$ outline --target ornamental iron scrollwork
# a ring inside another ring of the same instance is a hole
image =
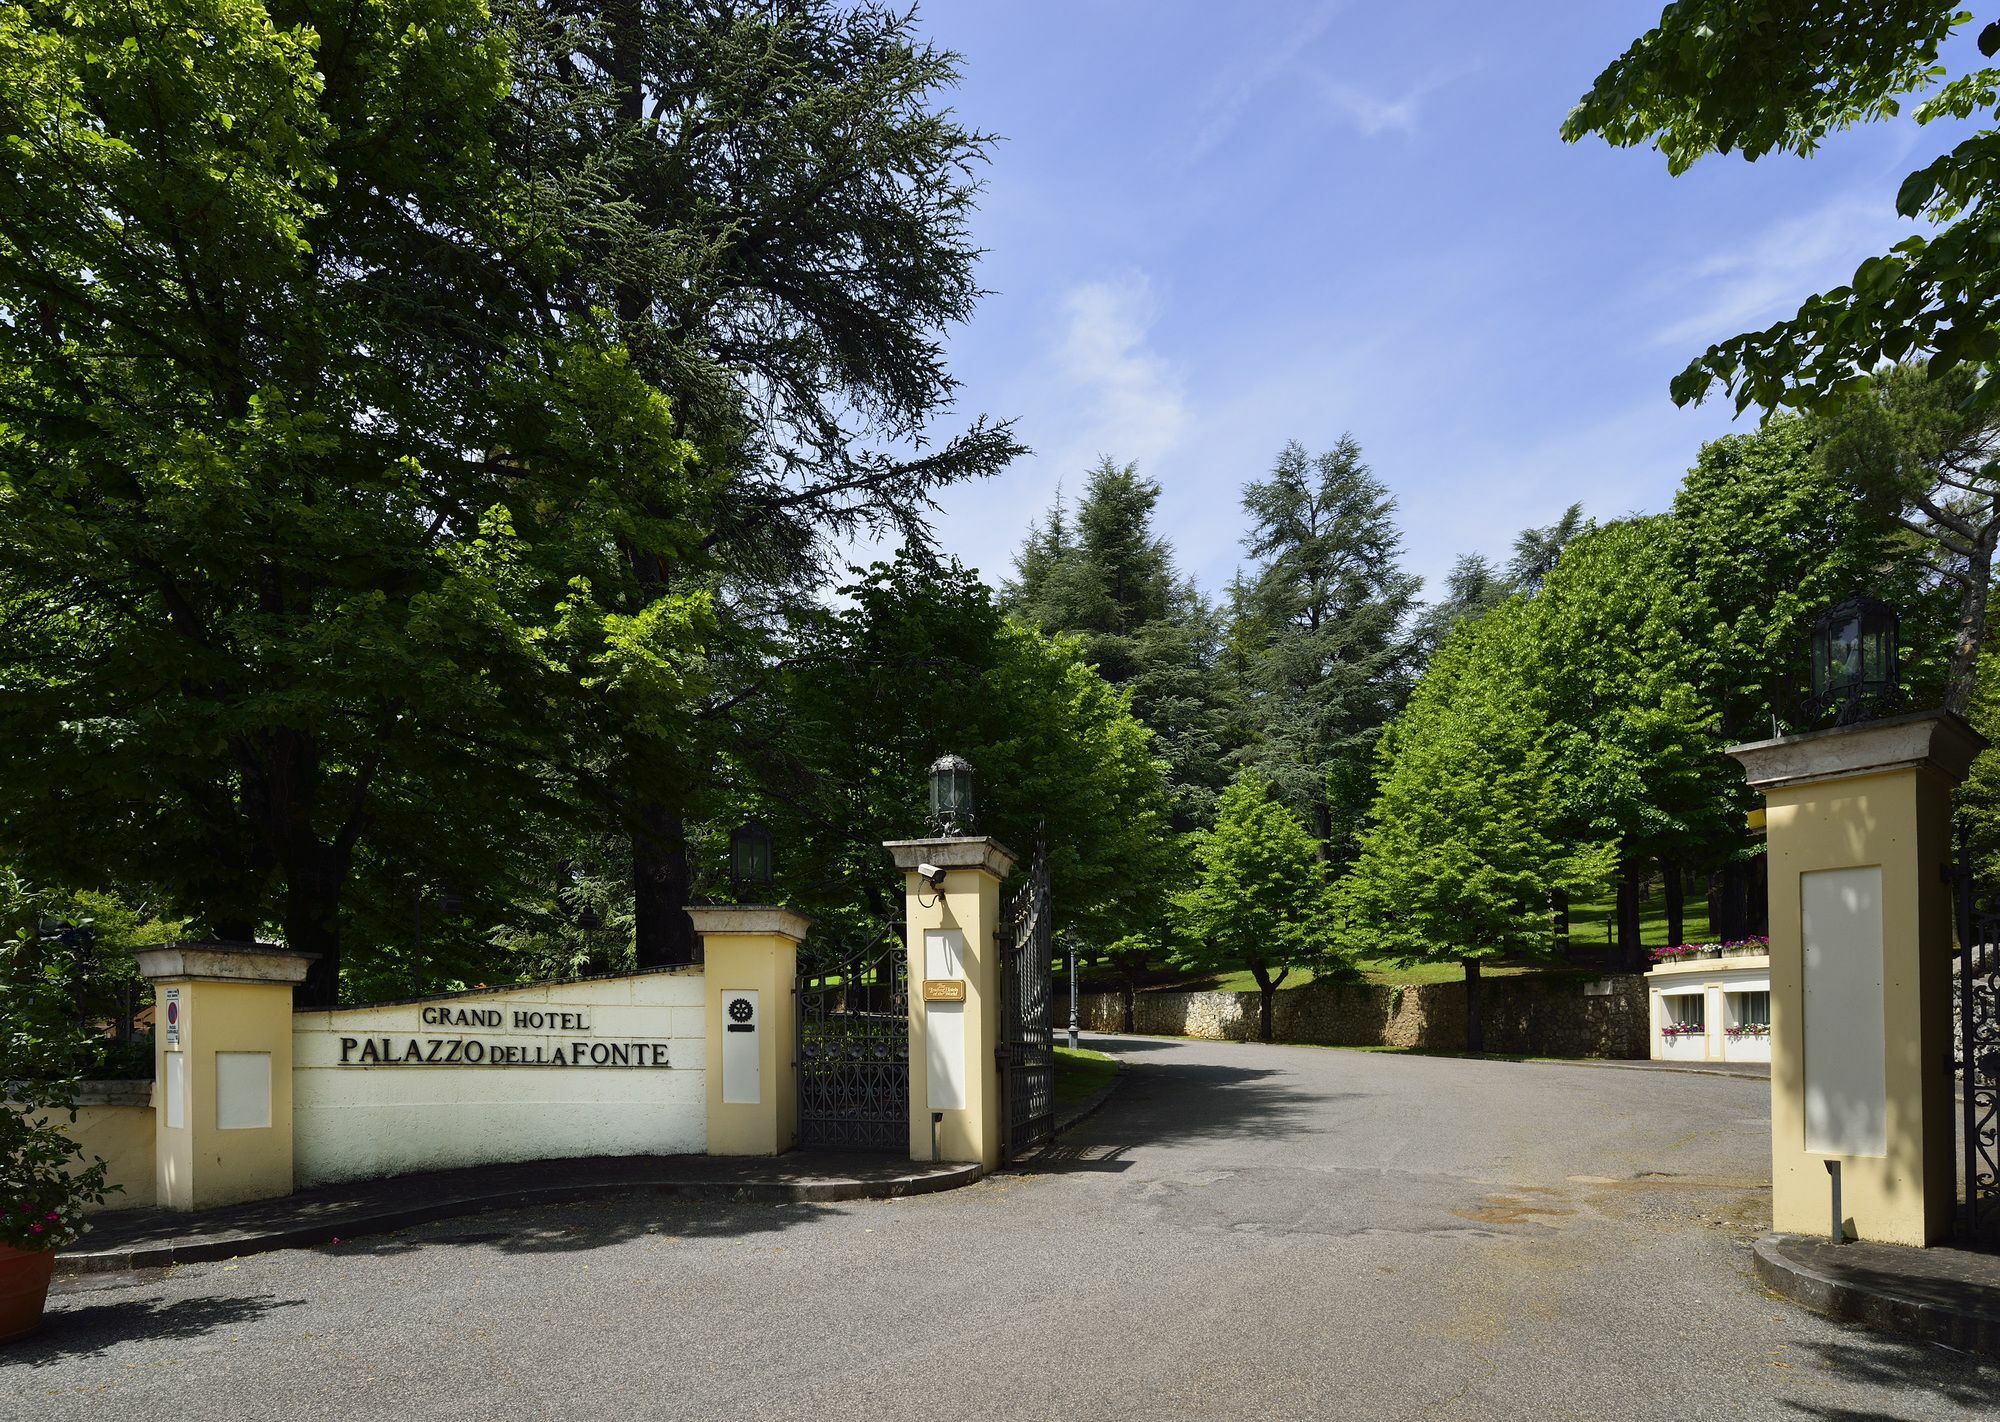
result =
[[[809,1149],[907,1152],[910,1096],[908,958],[900,928],[888,924],[863,946],[852,951],[822,950],[801,967],[797,988],[797,1073],[800,1147]]]
[[[2000,905],[1977,895],[1969,853],[1961,846],[1960,862],[1955,874],[1958,939],[1955,1015],[1963,1184],[1959,1237],[1961,1242],[2000,1249]]]
[[[1052,1139],[1054,1106],[1054,1039],[1052,1017],[1053,928],[1051,910],[1051,880],[1044,843],[1039,841],[1027,882],[1006,900],[997,936],[1002,968],[1000,1040],[998,1048],[1003,1098],[1003,1158],[1011,1160]]]

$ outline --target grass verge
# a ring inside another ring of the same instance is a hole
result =
[[[1058,1107],[1078,1105],[1109,1085],[1118,1068],[1114,1058],[1103,1053],[1081,1048],[1075,1050],[1059,1046],[1055,1049],[1054,1094]]]

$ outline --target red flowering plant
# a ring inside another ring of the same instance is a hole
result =
[[[61,1127],[76,1120],[76,1088],[92,1051],[93,1035],[78,1018],[73,944],[52,941],[41,933],[33,896],[22,891],[17,878],[0,885],[0,905],[15,933],[0,941],[0,1100],[0,1243],[26,1252],[53,1249],[71,1243],[85,1230],[84,1207],[102,1202],[107,1192],[105,1161],[85,1158],[82,1149]]]
[[[1696,1023],[1669,1023],[1662,1026],[1661,1035],[1665,1038],[1672,1039],[1681,1037],[1701,1035],[1705,1033],[1705,1025]]]
[[[1651,960],[1656,963],[1677,961],[1695,956],[1711,945],[1685,943],[1651,950]]]

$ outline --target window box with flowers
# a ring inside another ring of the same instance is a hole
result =
[[[1759,1039],[1768,1037],[1770,1032],[1769,1023],[1746,1022],[1725,1027],[1725,1035],[1729,1040]]]
[[[1671,1040],[1686,1037],[1697,1037],[1705,1034],[1705,1025],[1701,1023],[1667,1023],[1661,1027],[1661,1037]]]

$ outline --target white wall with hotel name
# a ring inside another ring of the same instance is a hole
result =
[[[487,1164],[577,1156],[701,1153],[706,1149],[704,976],[695,968],[461,994],[443,998],[294,1014],[294,1154],[297,1185]]]

